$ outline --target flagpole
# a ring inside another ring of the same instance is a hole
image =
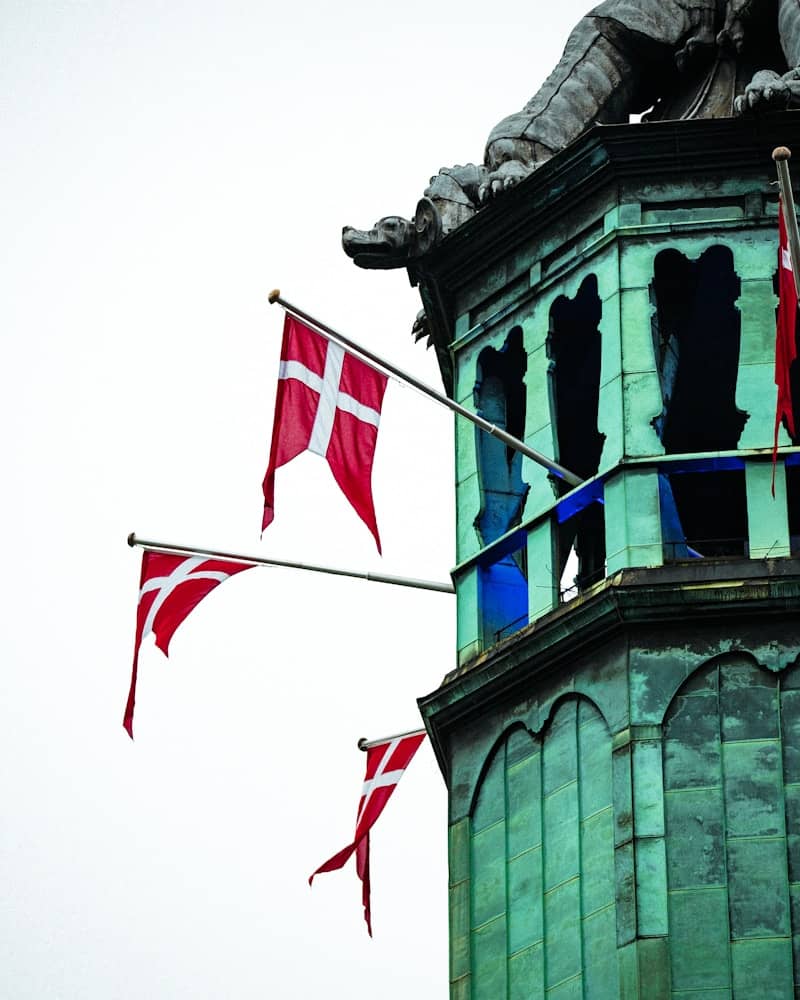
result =
[[[366,751],[374,747],[397,739],[401,739],[426,733],[424,728],[417,729],[405,732],[370,741],[363,737],[359,739],[357,745],[360,750]]]
[[[149,551],[180,555],[192,555],[223,559],[255,566],[260,565],[301,570],[339,576],[361,579],[366,581],[450,594],[456,593],[453,584],[449,583],[367,572],[362,572],[324,565],[301,563],[255,556],[238,554],[207,548],[141,539],[132,531],[128,537],[128,544],[132,547],[137,546]]]
[[[800,298],[800,233],[798,229],[795,206],[788,162],[792,155],[789,147],[781,146],[773,150],[772,157],[776,165],[780,190],[781,199],[784,206],[784,220],[786,224],[792,268],[796,292]]]
[[[533,449],[517,438],[452,400],[432,387],[361,346],[282,298],[278,289],[269,293],[268,299],[271,304],[279,304],[289,313],[314,327],[335,342],[355,352],[435,401],[469,420],[484,431],[553,473],[573,487],[581,485],[583,480],[553,460]]]

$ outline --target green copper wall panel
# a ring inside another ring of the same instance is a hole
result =
[[[542,847],[536,847],[510,859],[508,863],[508,895],[509,917],[508,954],[512,955],[541,941],[543,937],[542,909],[537,902],[542,897]]]
[[[582,911],[587,918],[599,911],[612,905],[615,893],[613,857],[609,850],[613,832],[611,806],[582,821],[581,831]]]
[[[556,608],[558,601],[558,581],[552,569],[556,555],[555,529],[551,518],[541,522],[528,533],[527,545],[528,561],[528,587],[529,617],[530,621]]]
[[[564,981],[580,974],[582,965],[581,925],[580,920],[580,883],[577,877],[569,882],[560,885],[544,894],[544,916],[546,931],[545,945],[546,959],[546,989],[550,990]]]
[[[469,893],[470,885],[468,879],[449,888],[449,928],[450,950],[450,977],[452,981],[469,974],[469,936],[470,932],[469,921],[470,916]]]
[[[641,936],[659,936],[668,934],[668,911],[665,843],[662,837],[655,838],[636,838],[635,854],[637,917],[637,933]]]
[[[638,372],[623,375],[622,393],[623,399],[623,427],[626,457],[642,457],[663,454],[663,447],[651,422],[660,412],[662,408],[661,390],[657,372]]]
[[[528,394],[526,409],[526,437],[551,423],[552,419],[548,389],[548,372],[550,363],[544,341],[530,351],[530,345],[526,343],[528,366],[526,374],[526,382],[528,386]],[[545,320],[544,331],[547,329]],[[530,324],[527,329],[530,333]]]
[[[605,491],[605,509],[607,572],[609,576],[621,568],[632,566],[657,566],[663,562],[657,473],[649,469],[631,469],[617,473],[607,481]]]
[[[477,927],[503,914],[506,908],[506,887],[505,828],[504,823],[500,822],[474,835],[472,841],[472,926]]]
[[[472,932],[472,1000],[495,1000],[506,995],[507,983],[506,939],[506,920],[504,914]]]
[[[665,795],[668,841],[668,882],[670,889],[676,891],[702,887],[725,886],[724,810],[721,786],[667,791]]]
[[[736,1000],[740,998],[758,998],[758,1000],[793,1000],[795,995],[792,982],[792,955],[788,942],[776,940],[735,941],[732,950],[733,982],[733,995]]]
[[[625,288],[620,292],[622,317],[621,332],[622,356],[622,369],[626,374],[647,373],[656,373],[656,363],[652,337],[650,331],[653,306],[650,299],[649,288],[645,287]],[[647,272],[651,275],[652,263],[647,264]]]
[[[473,658],[480,650],[481,631],[480,626],[478,588],[479,569],[476,565],[461,573],[456,581],[457,601],[456,615],[457,641],[457,655],[459,664]]]
[[[481,508],[481,489],[479,475],[475,471],[456,485],[456,503],[465,510],[470,509],[475,512],[472,520],[463,519],[456,525],[456,545],[457,561],[462,562],[474,555],[481,549],[480,539],[474,525],[474,521]],[[474,428],[470,428],[470,436],[474,439]]]
[[[790,887],[790,899],[791,917],[793,930],[792,943],[793,969],[795,988],[796,992],[800,992],[800,885],[793,883]]]
[[[681,990],[697,990],[711,988],[730,988],[728,923],[727,919],[728,903],[726,889],[721,887],[677,890],[670,892],[670,944],[672,988],[676,995]]]
[[[637,836],[660,837],[664,832],[663,779],[663,759],[661,742],[654,740],[635,740],[632,745],[633,757],[634,803],[634,822]]]
[[[614,854],[615,878],[616,927],[616,941],[618,948],[636,940],[636,901],[634,847],[632,841],[616,847]]]
[[[750,740],[746,742],[725,741],[723,756],[726,824],[728,837],[761,838],[776,836],[783,837],[783,797],[780,747],[776,740]]]
[[[747,461],[745,466],[747,497],[747,512],[750,558],[775,558],[790,555],[790,545],[785,472],[783,462],[776,462],[774,480],[774,498],[772,494],[773,468],[771,463]]]
[[[570,980],[560,983],[546,993],[547,1000],[583,1000],[584,996],[582,978],[578,976]]]
[[[511,759],[514,744],[521,745],[518,750],[526,755],[515,761],[510,761],[507,774],[507,824],[509,857],[513,858],[541,845],[541,821],[539,804],[541,797],[541,754],[538,745],[525,733],[509,739],[508,755]]]
[[[544,1000],[544,953],[543,942],[539,942],[511,956],[508,963],[508,1000]]]
[[[616,928],[616,919],[613,902],[584,918],[583,927],[584,997],[588,1000],[604,1000],[617,997],[619,993],[619,966],[616,948],[609,945],[615,940]],[[613,897],[613,885],[611,891]]]
[[[788,947],[790,934],[790,921],[788,891],[786,880],[786,852],[783,840],[753,839],[729,839],[727,847],[727,859],[731,939],[784,937]]]

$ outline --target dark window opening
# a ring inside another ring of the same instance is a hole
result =
[[[559,587],[560,599],[565,602],[605,578],[605,528],[604,507],[600,501],[596,501],[559,526],[558,542],[561,571]]]
[[[477,430],[478,469],[481,486],[482,507],[474,523],[484,545],[488,545],[520,522],[529,486],[521,479],[522,455],[485,431]],[[500,350],[489,347],[481,352],[478,359],[478,378],[475,388],[475,402],[478,413],[493,424],[520,439],[524,438],[526,403],[524,377],[527,367],[527,358],[522,341],[522,329],[515,327]]]
[[[673,561],[692,558],[748,557],[749,552],[746,489],[744,470],[692,472],[665,474],[659,476],[660,508],[665,561]]]
[[[512,634],[528,624],[527,543],[523,537],[517,547],[498,557],[496,561],[480,567],[481,618],[483,629],[484,647]]]
[[[733,254],[728,247],[714,245],[693,262],[673,248],[657,254],[651,293],[654,304],[652,331],[662,398],[662,412],[652,421],[667,454],[693,454],[736,450],[748,414],[738,409],[735,402],[741,335],[741,318],[736,305],[741,283],[733,268]],[[745,480],[743,471],[706,471],[661,474],[660,481],[661,521],[666,559],[747,555],[748,548]]]
[[[558,462],[582,479],[589,479],[598,472],[605,436],[598,431],[599,394],[601,370],[601,336],[599,328],[602,312],[596,276],[590,274],[582,282],[574,299],[559,296],[551,306],[548,345],[552,414],[557,434]],[[567,564],[577,563],[573,585],[580,591],[605,576],[605,529],[602,503],[595,502],[558,525],[558,574],[562,584]],[[569,488],[559,480],[556,487],[563,495]]]
[[[740,348],[740,314],[735,304],[740,294],[740,281],[733,268],[733,254],[727,247],[715,246],[705,251],[697,261],[691,261],[677,250],[669,249],[657,254],[652,292],[655,300],[653,335],[664,409],[653,422],[667,454],[686,454],[736,449],[748,414],[737,409],[735,400]]]
[[[522,455],[486,432],[478,430],[476,434],[479,479],[481,486],[481,509],[474,524],[485,547],[520,524],[529,487],[522,479]],[[523,439],[525,432],[526,398],[524,376],[528,365],[520,327],[514,327],[500,350],[485,348],[479,355],[475,399],[476,408],[480,415],[517,438]],[[528,623],[527,543],[525,538],[515,540],[480,568],[480,597],[484,647],[518,630]]]
[[[792,556],[800,555],[800,465],[787,463],[785,470],[789,533],[790,537],[790,552]]]

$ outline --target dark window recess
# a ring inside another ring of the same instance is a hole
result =
[[[520,522],[529,486],[521,479],[522,455],[482,430],[477,430],[478,468],[481,490],[481,509],[474,522],[484,545],[488,545]],[[477,412],[493,424],[520,439],[524,438],[526,403],[524,377],[527,367],[527,356],[523,346],[521,328],[515,327],[500,350],[489,347],[481,352],[478,359],[478,377],[474,392]]]
[[[745,474],[743,470],[659,474],[659,487],[664,559],[670,561],[692,558],[747,557],[749,553]]]
[[[520,523],[529,486],[521,480],[522,455],[486,432],[478,430],[476,434],[478,469],[481,488],[481,507],[474,524],[485,547]],[[476,408],[483,417],[519,439],[524,439],[526,403],[524,376],[527,368],[527,356],[524,350],[521,327],[514,327],[500,350],[486,348],[479,355],[475,399]],[[516,546],[499,554],[495,561],[480,568],[481,616],[485,646],[525,626],[528,620],[528,600],[526,544]]]
[[[524,544],[480,569],[481,597],[481,618],[483,626],[484,647],[512,634],[528,624],[527,548]]]
[[[786,481],[788,520],[790,539],[790,551],[792,556],[800,555],[800,465],[787,465],[785,470]]]
[[[574,299],[559,296],[551,306],[548,345],[552,414],[557,433],[558,462],[584,480],[597,474],[605,438],[598,430],[598,414],[601,365],[601,337],[599,326],[602,310],[595,275],[589,275],[582,282]],[[605,537],[603,505],[597,500],[558,526],[559,576],[562,588],[572,586],[563,578],[571,552],[575,565],[574,586],[580,591],[605,576]],[[558,479],[555,486],[559,493],[565,493],[569,488]]]
[[[740,292],[740,281],[734,270],[732,252],[725,246],[713,246],[693,262],[673,248],[656,255],[651,295],[654,305],[652,330],[663,404],[661,413],[652,421],[667,454],[698,454],[736,449],[748,414],[736,408],[735,399],[740,347],[740,314],[735,304]],[[747,519],[744,475],[743,471],[714,471],[664,474],[660,480],[661,517],[666,559],[747,555]]]
[[[662,411],[653,422],[667,454],[687,454],[736,449],[748,415],[736,408],[735,399],[740,347],[740,315],[735,303],[740,293],[740,281],[733,268],[733,254],[727,247],[715,246],[705,251],[697,261],[691,261],[674,248],[657,254],[652,292],[655,303],[653,334],[663,405]]]

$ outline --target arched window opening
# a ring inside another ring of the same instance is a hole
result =
[[[529,487],[522,479],[522,455],[485,431],[477,430],[476,437],[481,495],[481,507],[474,524],[484,546],[489,545],[520,523]],[[500,350],[488,346],[479,354],[475,398],[477,412],[493,424],[520,439],[524,439],[526,406],[524,378],[527,366],[521,327],[514,327]],[[507,547],[480,568],[481,618],[483,626],[484,645],[488,645],[528,624],[528,600],[526,546],[524,540]]]
[[[550,370],[553,419],[556,430],[559,463],[583,479],[591,478],[598,472],[605,436],[598,431],[598,416],[601,367],[601,336],[599,327],[602,311],[596,275],[589,275],[582,282],[574,299],[559,296],[551,306],[548,351],[551,362]],[[558,568],[561,592],[566,597],[602,579],[605,574],[605,528],[602,502],[595,501],[558,526]],[[559,480],[556,488],[562,493],[569,489]]]
[[[740,291],[740,281],[734,270],[732,250],[724,246],[711,246],[694,262],[672,247],[656,255],[651,295],[654,304],[652,331],[663,406],[652,422],[668,454],[694,455],[736,449],[748,415],[736,407],[735,398],[740,349],[741,319],[736,304]],[[711,460],[707,470],[663,473],[660,483],[661,515],[667,561],[684,558],[747,555],[747,512],[744,470],[719,470]]]
[[[487,346],[479,355],[477,378],[474,394],[478,413],[493,424],[520,439],[524,438],[526,405],[524,376],[527,368],[527,356],[523,347],[521,327],[514,327],[500,350]],[[521,478],[522,455],[483,430],[476,430],[482,506],[475,523],[483,544],[488,545],[520,522],[528,487]]]

